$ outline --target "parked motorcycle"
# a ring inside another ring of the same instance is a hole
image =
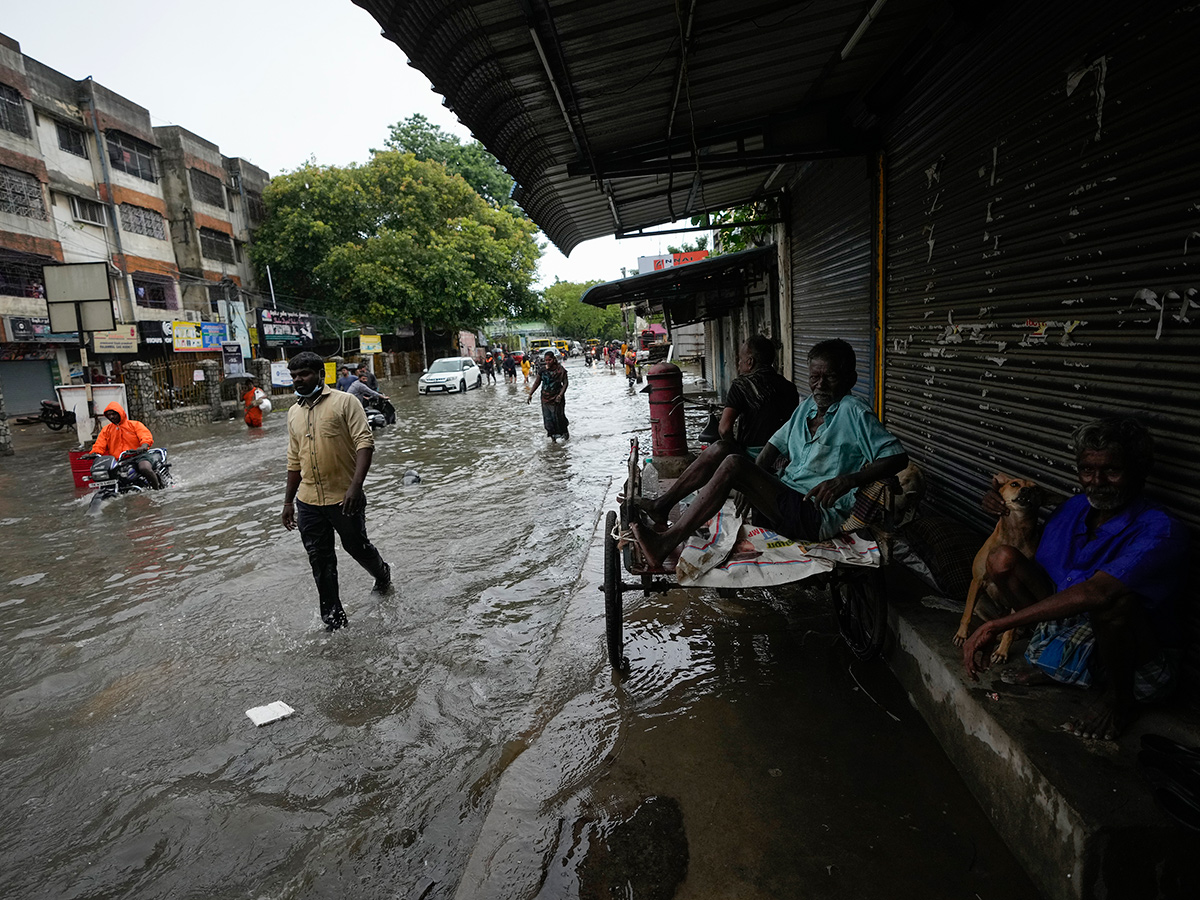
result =
[[[75,425],[76,417],[73,411],[68,410],[64,411],[58,402],[49,400],[41,400],[40,418],[51,431],[59,431],[69,425]]]
[[[118,458],[108,455],[86,454],[81,458],[93,460],[91,470],[91,480],[97,488],[89,504],[89,513],[97,510],[104,501],[120,494],[141,492],[153,489],[150,483],[137,469],[136,460],[144,454],[136,450],[124,451]],[[161,484],[164,488],[171,483],[170,469],[166,449],[153,448],[145,452]]]

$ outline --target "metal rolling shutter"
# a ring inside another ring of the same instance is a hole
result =
[[[804,397],[807,393],[807,353],[816,342],[831,338],[843,338],[853,346],[858,358],[859,381],[853,392],[873,404],[874,355],[871,274],[873,172],[868,158],[819,161],[805,167],[792,185],[789,214],[793,352],[793,379]]]
[[[1200,273],[1200,170],[1195,166],[1194,136],[1200,128],[1200,69],[1189,61],[1200,10],[1106,2],[1089,6],[1018,4],[986,37],[927,78],[888,134],[886,421],[928,473],[933,506],[990,530],[977,502],[992,471],[1025,475],[1066,494],[1076,489],[1068,435],[1082,421],[1106,414],[1134,414],[1151,426],[1158,443],[1158,460],[1149,490],[1200,533],[1200,479],[1196,478],[1195,451],[1200,444]],[[1200,643],[1200,614],[1192,606],[1190,628],[1193,647]]]

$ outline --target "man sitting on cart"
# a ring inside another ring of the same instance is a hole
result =
[[[670,512],[680,500],[704,486],[723,459],[731,454],[742,453],[755,460],[772,436],[788,421],[799,405],[799,396],[795,385],[774,370],[775,346],[765,335],[753,335],[739,348],[736,365],[739,375],[730,386],[718,425],[719,440],[709,445],[660,498],[643,498],[643,509],[657,522],[664,524]]]
[[[692,483],[703,486],[679,520],[659,532],[640,522],[630,523],[634,538],[647,564],[660,568],[672,551],[720,510],[731,493],[737,490],[758,515],[755,520],[789,539],[808,542],[827,539],[839,533],[854,508],[855,490],[898,474],[909,462],[901,442],[883,427],[865,402],[848,394],[857,381],[856,358],[852,347],[844,340],[834,339],[817,343],[808,353],[810,395],[767,443],[755,461],[742,454],[713,455],[707,462],[702,455],[688,470],[697,469]],[[781,455],[789,458],[778,478],[772,471]],[[665,514],[661,506],[648,510],[659,523]]]

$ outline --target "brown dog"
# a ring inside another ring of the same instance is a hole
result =
[[[968,636],[969,624],[976,607],[980,592],[988,590],[987,563],[989,554],[999,546],[1010,545],[1021,551],[1029,560],[1034,558],[1039,540],[1038,511],[1043,502],[1043,490],[1035,482],[999,473],[993,477],[992,486],[1000,495],[1009,513],[1000,517],[993,532],[978,552],[972,564],[972,578],[962,618],[953,639],[956,646],[961,646]],[[1004,633],[991,657],[992,664],[1005,662],[1014,636],[1010,629]]]

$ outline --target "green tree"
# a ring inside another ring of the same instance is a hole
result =
[[[769,198],[750,204],[719,211],[706,216],[692,218],[692,225],[733,226],[718,229],[711,256],[744,250],[763,245],[770,239],[772,230],[770,225],[739,225],[777,217],[779,210],[777,198]]]
[[[556,335],[581,341],[591,338],[606,340],[617,339],[622,336],[622,318],[619,306],[597,307],[583,303],[580,298],[591,286],[602,283],[598,280],[584,283],[563,282],[556,279],[555,283],[545,288],[543,292],[544,315]]]
[[[539,253],[533,222],[487,203],[460,177],[448,174],[442,165],[392,150],[375,152],[367,164],[337,167],[309,164],[273,179],[264,193],[268,216],[256,233],[251,255],[260,270],[270,265],[275,285],[283,292],[304,297],[313,311],[383,325],[420,319],[438,327],[477,327],[490,317],[523,315],[539,306],[531,286]]]
[[[708,235],[701,234],[689,241],[684,241],[680,246],[668,245],[667,252],[672,254],[681,253],[689,253],[708,249]],[[698,223],[703,224],[702,219],[698,220],[694,218],[693,223]]]
[[[438,162],[444,165],[449,173],[459,175],[486,200],[516,215],[524,214],[511,198],[515,183],[496,158],[476,140],[465,144],[456,136],[445,131],[420,114],[414,114],[407,119],[390,127],[390,135],[384,145],[389,149],[412,154],[419,160]]]

